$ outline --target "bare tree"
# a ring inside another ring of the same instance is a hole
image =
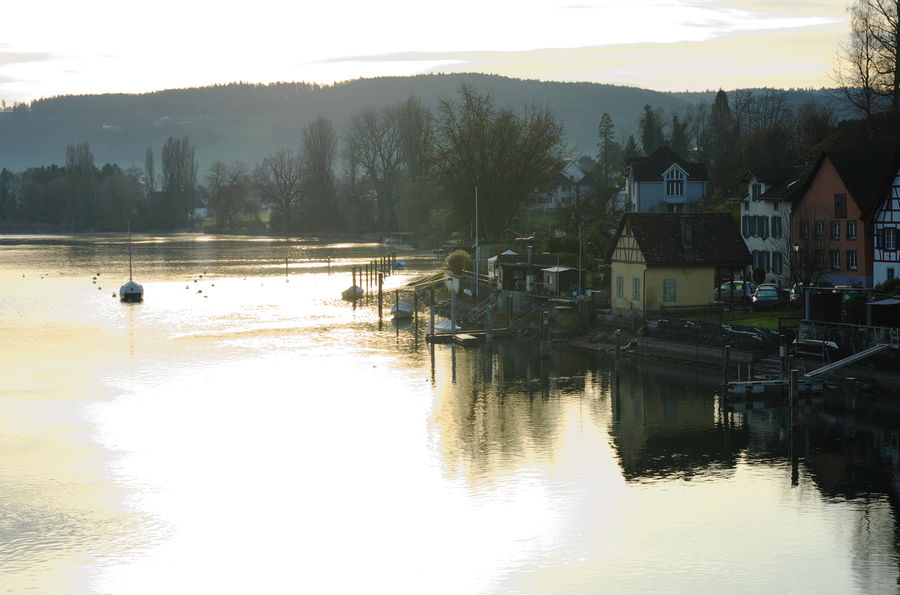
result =
[[[521,116],[508,108],[496,108],[490,95],[481,95],[464,85],[456,102],[444,98],[440,103],[437,130],[435,177],[446,193],[459,227],[466,229],[475,218],[475,188],[479,194],[478,238],[499,237],[524,205],[533,198],[535,192],[550,187],[566,162],[566,151],[562,126],[546,108],[528,108]]]
[[[310,220],[312,227],[317,229],[334,227],[337,214],[335,199],[335,163],[337,151],[337,136],[331,122],[324,118],[318,118],[306,125],[301,134],[301,147],[300,166],[303,190],[308,208],[306,217]]]
[[[790,244],[784,246],[784,252],[787,254],[791,269],[791,275],[794,280],[807,286],[816,285],[831,269],[831,249],[833,244],[831,227],[832,216],[826,209],[812,204],[801,204],[793,213],[791,217],[792,227]]]
[[[832,78],[836,84],[840,98],[868,118],[887,104],[893,109],[900,107],[900,56],[897,49],[900,42],[900,23],[898,19],[899,0],[856,0],[850,9],[851,17],[851,32],[849,41],[841,46]]]
[[[211,166],[206,178],[210,204],[211,209],[215,218],[216,227],[219,231],[232,230],[238,214],[243,208],[249,197],[250,181],[246,165],[240,162],[226,163],[216,160]]]
[[[276,224],[287,235],[295,230],[296,223],[295,213],[302,196],[302,181],[300,159],[288,150],[280,150],[267,156],[257,168],[254,175],[257,188],[264,202],[270,205],[276,212],[280,219]]]
[[[401,159],[408,178],[415,179],[426,173],[429,159],[432,150],[433,138],[432,133],[433,117],[430,111],[421,100],[414,96],[410,97],[396,108],[399,130]]]
[[[368,189],[362,189],[363,192],[374,191],[376,196],[378,227],[383,232],[391,231],[396,227],[395,201],[402,162],[401,155],[401,137],[396,108],[379,111],[371,109],[365,110],[351,119],[346,137],[346,145],[347,161],[355,168],[351,176],[357,184],[361,181],[368,185]]]

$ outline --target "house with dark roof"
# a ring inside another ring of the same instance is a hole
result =
[[[612,248],[608,256],[611,267],[611,308],[613,313],[621,315],[635,314],[643,316],[667,306],[689,306],[713,304],[715,286],[721,281],[735,279],[751,262],[751,256],[731,215],[726,213],[657,214],[640,213],[625,213],[611,242]]]
[[[791,283],[791,270],[790,215],[794,197],[802,185],[812,166],[785,166],[781,167],[752,167],[747,169],[742,180],[747,183],[747,192],[739,198],[741,217],[741,233],[754,261],[745,273],[744,278],[753,280],[755,271],[762,271],[765,280],[787,286]]]
[[[873,236],[871,222],[875,203],[879,201],[885,175],[891,156],[891,150],[875,149],[828,149],[821,154],[801,188],[792,215],[792,237],[798,252],[795,275],[804,283],[820,283],[824,280],[836,285],[871,287],[873,278]]]
[[[873,286],[900,276],[900,145],[898,145],[885,171],[883,182],[876,199],[871,206],[871,214],[873,241]]]
[[[625,186],[626,210],[633,212],[650,213],[676,213],[692,211],[694,203],[706,198],[709,180],[705,164],[689,162],[663,145],[649,156],[633,160],[628,167]]]

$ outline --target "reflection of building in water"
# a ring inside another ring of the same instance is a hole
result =
[[[613,413],[615,422],[611,431],[620,459],[620,464],[626,479],[658,478],[674,476],[687,478],[734,468],[738,455],[748,442],[748,430],[722,411],[708,376],[702,376],[696,371],[657,369],[646,366],[623,365],[619,379],[613,390]]]

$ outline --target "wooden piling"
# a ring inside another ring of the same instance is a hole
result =
[[[378,311],[379,323],[381,323],[383,316],[383,275],[379,273],[378,280]]]
[[[722,380],[722,386],[728,386],[728,371],[730,359],[730,354],[731,346],[726,344],[723,348]]]

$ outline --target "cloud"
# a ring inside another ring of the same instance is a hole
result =
[[[698,90],[759,86],[780,87],[820,87],[829,85],[828,75],[841,31],[833,26],[781,31],[748,31],[707,41],[657,44],[642,43],[563,49],[545,49],[511,52],[495,51],[441,52],[402,52],[372,56],[357,56],[329,59],[322,63],[340,64],[345,63],[407,64],[407,68],[419,67],[416,73],[441,72],[480,72],[520,78],[578,82],[585,81],[629,85],[665,91]]]
[[[57,55],[52,53],[38,52],[16,52],[0,50],[0,68],[13,65],[37,62],[50,61],[58,59]]]

